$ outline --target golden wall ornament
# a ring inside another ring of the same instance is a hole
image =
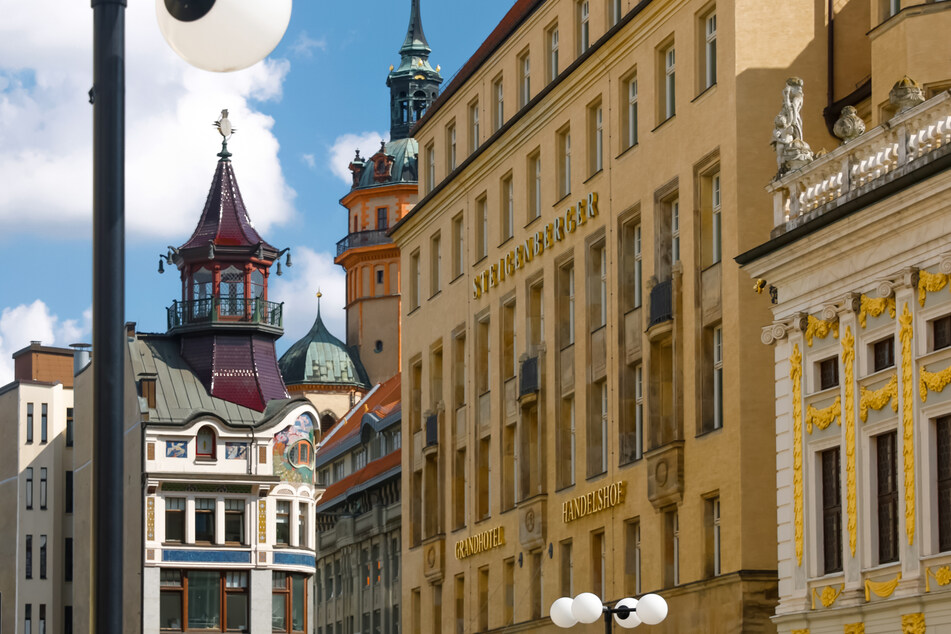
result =
[[[807,628],[804,629],[799,629],[793,630],[792,629],[791,634],[810,634],[810,630]]]
[[[793,347],[793,351],[790,358],[790,377],[792,381],[793,417],[793,474],[794,496],[794,521],[795,547],[798,567],[802,565],[803,542],[803,505],[802,436],[802,358],[797,342]]]
[[[843,582],[839,587],[831,586],[825,586],[820,593],[816,587],[812,588],[812,609],[816,610],[816,599],[818,598],[823,607],[828,608],[834,604],[844,589],[845,585]]]
[[[151,496],[147,498],[147,508],[146,512],[147,518],[147,540],[155,540],[155,498]]]
[[[811,436],[814,425],[820,430],[824,430],[830,426],[832,422],[836,422],[841,427],[841,397],[837,396],[834,402],[830,406],[821,409],[817,409],[811,405],[807,406],[806,421],[807,431]]]
[[[927,292],[935,292],[940,290],[946,286],[949,280],[949,276],[942,273],[930,273],[920,269],[918,284],[918,299],[921,307],[925,307]]]
[[[861,327],[865,329],[867,325],[867,316],[876,317],[880,316],[887,309],[892,319],[896,318],[896,303],[894,297],[869,298],[863,294],[860,300],[860,310],[858,316],[858,320]]]
[[[888,598],[893,594],[902,577],[901,572],[898,572],[895,578],[889,581],[881,582],[875,582],[867,578],[864,583],[865,591],[865,601],[868,602],[871,600],[871,592],[877,596],[883,598]]]
[[[893,412],[898,413],[898,384],[897,373],[892,375],[888,383],[883,387],[873,391],[860,386],[859,418],[866,423],[869,409],[880,410],[890,402]]]
[[[902,634],[925,634],[926,632],[925,617],[923,613],[902,614]]]
[[[844,414],[846,435],[847,515],[847,526],[851,556],[855,556],[857,536],[856,476],[855,457],[855,420],[854,375],[855,342],[850,326],[846,326],[845,334],[842,339],[842,355],[845,377],[845,403]]]
[[[922,368],[919,371],[919,391],[920,397],[923,403],[927,401],[928,390],[939,393],[951,382],[951,365],[946,368],[936,372],[930,372]]]
[[[942,587],[951,583],[951,567],[945,565],[934,569],[930,568],[926,568],[926,586],[925,591],[930,593],[930,579],[934,578],[937,584]]]
[[[258,543],[267,543],[267,524],[266,501],[265,499],[258,499]]]
[[[864,623],[852,623],[850,624],[845,624],[843,627],[843,634],[865,634]]]
[[[900,319],[900,339],[902,346],[901,370],[902,374],[902,408],[904,475],[905,497],[905,517],[906,531],[909,545],[913,544],[915,529],[915,483],[914,464],[913,377],[912,356],[913,318],[906,301]]]
[[[808,346],[812,347],[814,337],[825,339],[831,332],[835,338],[839,338],[839,323],[837,319],[827,320],[821,320],[809,314],[807,320],[807,327],[804,336]]]

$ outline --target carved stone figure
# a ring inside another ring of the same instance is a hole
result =
[[[852,106],[845,106],[842,110],[839,118],[834,125],[833,130],[834,134],[842,140],[843,144],[850,142],[865,132],[866,128],[864,121],[858,115],[856,109]]]
[[[894,85],[889,94],[889,102],[897,108],[896,115],[904,112],[924,102],[925,98],[923,89],[917,82],[906,75],[898,82]]]
[[[774,128],[771,143],[777,154],[777,164],[778,170],[776,178],[780,177],[788,171],[799,168],[813,160],[813,153],[803,137],[803,127],[801,115],[801,111],[803,100],[803,80],[797,77],[792,77],[786,80],[786,85],[783,90],[783,103],[781,111],[774,120]]]

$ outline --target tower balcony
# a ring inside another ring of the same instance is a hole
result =
[[[337,243],[337,250],[336,255],[338,257],[350,249],[375,245],[392,243],[392,241],[387,235],[387,229],[381,229],[379,230],[371,230],[351,233]]]
[[[265,331],[280,335],[283,331],[283,303],[270,302],[259,298],[227,298],[212,297],[195,300],[175,301],[167,310],[168,332],[198,329],[214,325],[239,328],[250,326],[256,326]]]

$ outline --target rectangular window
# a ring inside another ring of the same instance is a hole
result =
[[[720,498],[717,496],[709,498],[704,501],[704,532],[705,542],[704,546],[705,558],[705,576],[709,577],[721,575],[721,545],[720,522]]]
[[[447,137],[447,155],[449,170],[451,172],[457,167],[457,135],[455,122],[454,121],[448,125],[446,139]]]
[[[559,32],[556,24],[548,30],[546,37],[548,52],[548,82],[552,81],[559,75]]]
[[[47,535],[41,535],[39,542],[40,572],[40,579],[47,579]]]
[[[873,370],[875,372],[894,366],[894,336],[879,341],[872,344]]]
[[[836,356],[824,360],[818,363],[819,377],[819,384],[820,390],[830,389],[839,385],[838,368],[838,357]]]
[[[542,192],[542,176],[540,152],[535,152],[529,159],[529,172],[530,176],[529,195],[529,221],[533,220],[541,216]]]
[[[46,625],[46,604],[40,604],[39,609],[39,634],[47,634]]]
[[[936,319],[931,322],[932,328],[932,334],[933,350],[939,350],[951,346],[951,314],[942,318]],[[30,441],[28,436],[28,443]]]
[[[272,575],[272,632],[304,632],[306,628],[307,582],[308,578],[301,574],[280,572],[274,571]]]
[[[40,469],[40,510],[47,510],[48,494],[48,473],[47,468],[44,467]]]
[[[493,83],[493,98],[494,102],[493,119],[493,131],[499,130],[504,123],[504,92],[503,79],[500,75]]]
[[[680,260],[680,252],[679,199],[675,198],[670,202],[671,224],[671,262],[676,262]]]
[[[676,112],[676,106],[675,83],[676,69],[675,65],[676,57],[674,45],[670,45],[662,51],[661,55],[662,59],[661,65],[663,78],[661,86],[661,111],[664,120],[668,119],[674,116]]]
[[[215,543],[215,510],[216,500],[211,498],[196,498],[195,503],[195,542],[200,542]]]
[[[376,228],[378,230],[384,230],[388,228],[388,207],[380,207],[376,209],[377,213]]]
[[[510,625],[514,623],[515,590],[514,581],[514,576],[515,562],[514,558],[510,558],[503,561],[503,625]]]
[[[33,579],[33,542],[32,535],[27,534],[25,542],[25,579]]]
[[[625,593],[632,595],[639,595],[641,592],[641,541],[640,524],[639,520],[632,520],[625,523],[625,584]]]
[[[840,474],[840,452],[838,447],[820,453],[822,497],[822,536],[823,574],[842,571],[842,542]]]
[[[529,554],[530,570],[529,568],[530,582],[531,612],[532,620],[540,619],[542,615],[543,597],[542,556],[542,552],[537,550]]]
[[[464,634],[465,630],[465,582],[464,575],[460,574],[455,577],[455,630],[456,634]]]
[[[185,542],[185,498],[165,498],[165,542]]]
[[[504,242],[514,236],[514,191],[512,175],[509,174],[502,179],[500,187],[500,208],[501,242]]]
[[[25,604],[24,621],[24,634],[31,634],[32,622],[32,604]]]
[[[578,55],[582,54],[587,51],[590,45],[589,14],[589,4],[588,0],[581,0],[578,4]]]
[[[64,580],[70,583],[73,579],[73,538],[65,538],[64,553]]]
[[[570,539],[560,542],[560,572],[561,596],[565,596],[569,597],[574,596],[573,571],[572,548],[572,541]]]
[[[245,510],[246,504],[244,499],[226,499],[225,504],[225,543],[245,544],[245,538],[244,531],[245,523]]]
[[[452,259],[453,265],[453,279],[463,274],[465,253],[464,216],[460,213],[452,219],[452,233],[453,255]]]
[[[519,59],[519,73],[520,99],[519,103],[520,107],[524,107],[531,100],[530,83],[530,58],[527,51]]]
[[[277,501],[276,506],[276,544],[290,545],[290,501]]]
[[[478,602],[479,610],[478,617],[479,631],[484,631],[488,630],[489,614],[489,569],[486,565],[478,570]]]
[[[713,429],[720,429],[723,424],[723,363],[722,340],[722,326],[716,326],[713,330],[713,345],[712,356],[713,366],[712,370],[713,386],[713,416],[712,423]]]
[[[34,411],[34,403],[27,403],[26,426],[26,443],[33,443]]]
[[[431,238],[430,249],[430,265],[431,295],[434,295],[441,290],[441,236],[438,232]]]
[[[622,0],[607,0],[608,10],[608,28],[610,28],[617,24],[620,20],[622,15]]]
[[[588,108],[588,164],[589,173],[593,175],[603,169],[603,109],[600,100]]]
[[[73,471],[67,470],[65,473],[64,512],[67,513],[73,513]]]
[[[720,174],[716,173],[711,178],[712,228],[711,235],[712,245],[711,243],[712,262],[716,263],[721,261],[722,257],[721,236],[722,232],[721,225],[721,203]]]
[[[703,83],[700,88],[704,90],[716,84],[717,80],[717,16],[715,12],[711,12],[702,18],[703,28],[703,41],[700,50],[703,58],[701,61],[701,68],[703,72]]]
[[[634,227],[633,245],[634,251],[634,308],[640,308],[643,302],[642,279],[642,237],[641,226],[638,222]]]
[[[469,124],[470,136],[469,141],[470,153],[476,151],[479,146],[480,139],[479,120],[479,105],[478,100],[469,105]]]
[[[592,592],[600,597],[604,597],[606,588],[605,579],[606,572],[605,559],[605,537],[603,528],[591,533],[590,542],[590,551]]]
[[[63,634],[73,634],[72,611],[72,606],[66,605],[68,606],[64,606],[64,627]]]
[[[643,365],[639,362],[634,369],[635,420],[634,439],[634,460],[640,460],[643,456],[644,415]]]
[[[476,201],[476,233],[476,241],[478,249],[477,256],[477,260],[487,257],[488,249],[488,213],[487,200],[486,196],[483,196]]]
[[[33,509],[33,476],[34,474],[33,467],[27,467],[25,470],[26,474],[25,481],[25,503],[27,511]]]
[[[410,272],[409,279],[410,284],[409,295],[409,307],[412,311],[420,306],[420,274],[419,251],[417,250],[410,255]]]
[[[73,447],[74,441],[73,429],[74,425],[73,418],[73,408],[66,408],[66,447]]]
[[[936,446],[937,466],[936,470],[937,482],[939,550],[943,552],[951,550],[951,416],[946,416],[936,420]]]
[[[435,181],[435,152],[433,144],[431,142],[425,149],[426,172],[427,176],[426,183],[426,193],[430,192],[434,189]]]
[[[876,437],[877,473],[878,564],[899,561],[898,544],[898,497],[897,474],[897,432],[893,431]]]
[[[624,120],[624,128],[625,149],[635,146],[638,142],[638,83],[637,76],[635,75],[626,80],[627,91],[626,92],[626,116]]]
[[[558,190],[559,198],[567,196],[571,191],[571,145],[570,130],[567,128],[558,133],[557,142],[559,161],[559,168],[558,172],[559,182]]]
[[[48,403],[41,403],[41,437],[40,442],[44,444],[48,442]]]
[[[901,0],[886,0],[887,4],[887,17],[891,17],[895,15],[900,12],[901,8]]]

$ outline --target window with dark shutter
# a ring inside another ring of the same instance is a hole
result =
[[[841,495],[840,490],[840,454],[839,447],[821,452],[822,478],[822,533],[823,555],[823,574],[842,571]]]
[[[893,431],[876,437],[877,463],[878,542],[879,563],[893,562],[898,560],[898,500],[897,477],[897,456],[896,452],[897,432]]]
[[[941,551],[951,551],[951,416],[946,416],[936,420],[937,444],[937,475],[939,546]]]

